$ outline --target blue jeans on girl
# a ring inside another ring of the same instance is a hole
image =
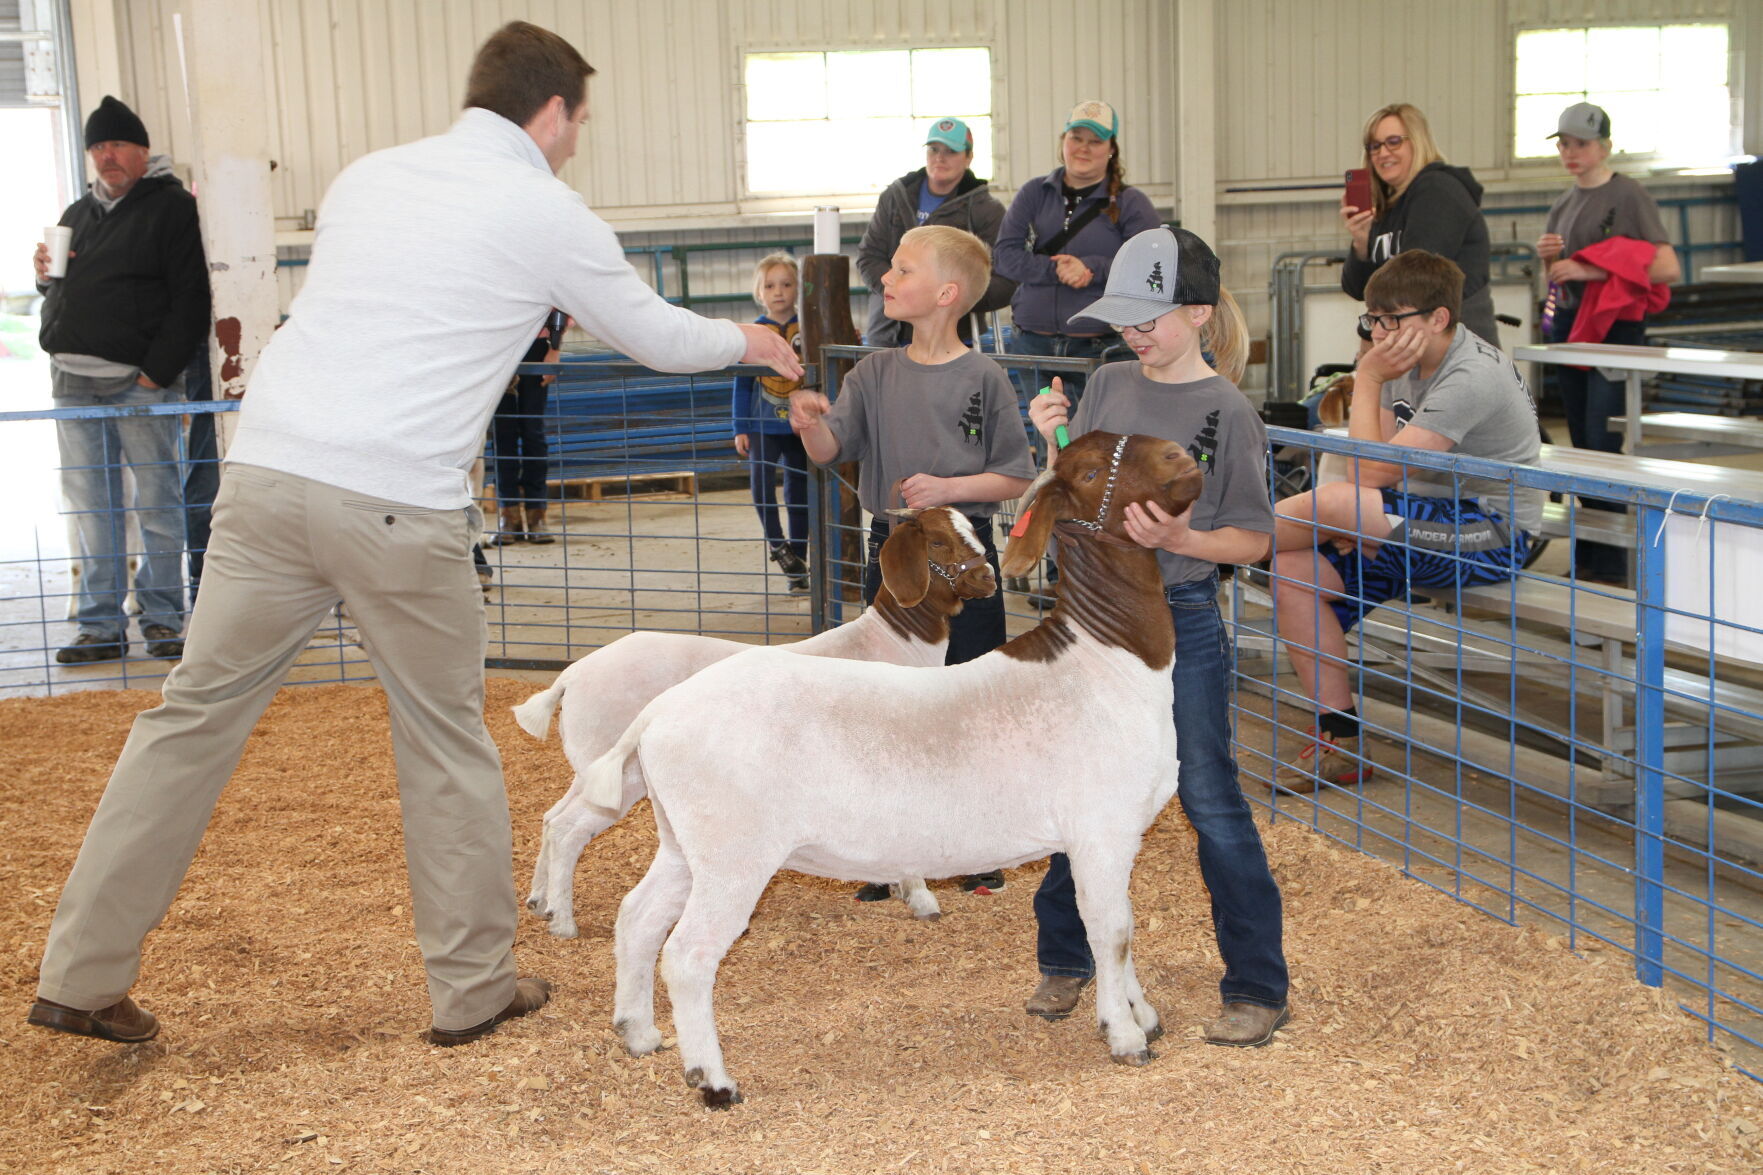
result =
[[[1282,1008],[1287,999],[1288,975],[1282,945],[1282,904],[1248,803],[1241,793],[1233,751],[1229,707],[1231,649],[1216,601],[1218,581],[1216,576],[1165,588],[1175,629],[1177,654],[1172,670],[1179,767],[1178,798],[1197,836],[1201,876],[1209,892],[1216,939],[1226,970],[1220,985],[1222,1000]],[[1094,968],[1066,855],[1055,854],[1034,902],[1038,926],[1038,961],[1042,975],[1092,976]]]

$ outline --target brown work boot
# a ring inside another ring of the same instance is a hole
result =
[[[1028,1014],[1051,1020],[1060,1020],[1068,1017],[1076,1006],[1080,992],[1092,981],[1090,976],[1045,975],[1025,1005],[1025,1010]]]
[[[549,544],[555,542],[555,536],[547,530],[545,521],[546,509],[542,507],[538,508],[528,507],[526,511],[526,520],[527,542],[535,544]]]
[[[1284,1005],[1277,1008],[1241,1002],[1226,1002],[1222,1007],[1220,1015],[1206,1025],[1204,1032],[1205,1041],[1210,1044],[1232,1047],[1258,1047],[1269,1043],[1277,1029],[1289,1020],[1289,1008]]]
[[[34,1002],[27,1019],[30,1024],[56,1031],[122,1043],[139,1043],[152,1039],[158,1032],[157,1019],[126,996],[117,1003],[95,1011],[84,1011],[43,999]]]
[[[524,517],[522,507],[515,506],[501,508],[498,533],[485,540],[485,546],[500,547],[526,541]]]
[[[449,1047],[473,1042],[493,1032],[502,1022],[534,1012],[547,1004],[551,990],[548,981],[535,977],[518,978],[514,998],[500,1013],[481,1023],[466,1029],[455,1031],[431,1027],[427,1035],[429,1042],[435,1045]]]
[[[1299,753],[1278,768],[1275,774],[1275,785],[1280,790],[1296,793],[1311,793],[1319,790],[1324,783],[1338,787],[1352,786],[1370,780],[1374,773],[1372,760],[1363,753],[1361,737],[1339,739],[1325,732],[1316,732]]]

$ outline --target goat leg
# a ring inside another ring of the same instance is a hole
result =
[[[679,918],[691,889],[691,873],[676,844],[664,834],[651,868],[621,903],[615,926],[615,953],[616,969],[614,1028],[633,1057],[645,1056],[661,1047],[662,1037],[654,1022],[654,983],[657,954]]]
[[[913,877],[901,879],[897,886],[898,895],[905,901],[914,917],[921,920],[939,920],[941,915],[939,905],[922,878]]]
[[[751,872],[713,876],[701,867],[692,874],[691,891],[679,920],[662,951],[661,967],[668,989],[683,1070],[688,1084],[700,1090],[705,1106],[716,1110],[741,1101],[736,1084],[726,1069],[714,1018],[713,995],[717,970],[726,952],[745,929],[761,894],[782,860],[767,868],[754,861]]]
[[[1099,1029],[1107,1040],[1113,1060],[1121,1064],[1144,1065],[1155,1057],[1149,1048],[1146,1031],[1132,1005],[1127,976],[1131,961],[1131,912],[1129,890],[1130,872],[1139,837],[1130,834],[1112,841],[1068,848],[1077,901],[1096,967],[1096,1004]]]

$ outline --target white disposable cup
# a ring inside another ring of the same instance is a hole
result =
[[[52,278],[65,277],[72,232],[71,226],[54,225],[44,228],[44,240],[49,252],[49,264],[46,276]]]
[[[813,250],[814,254],[831,255],[840,253],[840,209],[835,206],[816,206],[813,215]]]

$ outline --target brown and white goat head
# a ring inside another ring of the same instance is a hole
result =
[[[911,609],[920,603],[931,590],[934,576],[949,585],[958,600],[988,598],[997,592],[997,580],[969,520],[953,507],[936,507],[922,510],[890,510],[894,523],[891,533],[881,549],[879,559],[884,582],[900,606]]]
[[[1125,506],[1130,503],[1155,502],[1166,514],[1177,515],[1188,509],[1201,493],[1204,475],[1190,454],[1178,443],[1140,434],[1124,435],[1094,431],[1075,440],[1060,453],[1051,472],[1032,499],[1030,522],[1021,536],[1011,540],[1000,563],[1004,576],[1028,575],[1044,553],[1056,522],[1074,522],[1098,532],[1098,536],[1122,545],[1136,546],[1125,532]]]

